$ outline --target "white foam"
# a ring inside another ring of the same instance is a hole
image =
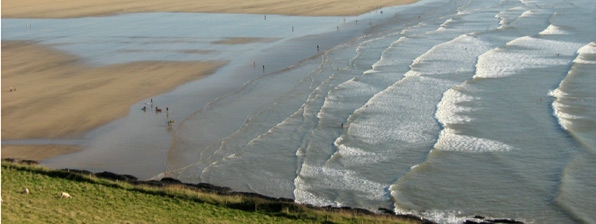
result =
[[[305,183],[305,182],[302,177],[298,176],[294,181],[294,183],[296,187],[294,191],[295,201],[297,203],[304,204],[308,204],[316,206],[324,206],[333,205],[336,204],[332,201],[323,197],[318,196],[310,192],[311,188],[305,188],[309,185]]]
[[[559,123],[562,128],[566,130],[570,130],[570,128],[573,124],[573,120],[578,120],[585,119],[585,117],[564,112],[564,109],[571,106],[562,103],[563,99],[569,99],[574,98],[558,88],[549,92],[548,95],[555,97],[555,99],[552,104],[553,111],[553,115],[557,118]]]
[[[584,46],[579,49],[578,49],[577,53],[580,54],[596,54],[596,42],[591,42],[591,43]]]
[[[524,11],[520,16],[521,17],[530,17],[537,14],[536,10],[526,10],[528,11]]]
[[[453,73],[472,72],[474,68],[471,63],[478,55],[490,49],[489,44],[481,40],[470,34],[462,34],[451,40],[434,46],[430,49],[416,58],[410,66],[411,70],[405,74],[406,77],[410,76],[433,75],[449,73]]]
[[[559,89],[556,89],[554,90],[549,91],[547,95],[557,98],[560,98],[565,96],[567,94]]]
[[[573,62],[575,63],[582,64],[596,64],[596,61],[592,60],[585,60],[585,59],[581,57],[577,57]]]
[[[569,34],[569,32],[563,30],[559,27],[551,24],[544,30],[538,33],[541,35],[556,35],[565,34]]]
[[[591,55],[593,59],[594,56],[592,55],[596,55],[596,43],[594,42],[593,42],[589,44],[584,46],[577,50],[577,52],[578,56],[575,58],[573,62],[575,63],[588,64],[596,64],[596,60],[588,60],[586,59],[586,55]]]
[[[437,29],[438,31],[445,30],[446,30],[446,29],[450,23],[452,23],[454,20],[451,18],[448,19],[441,24],[440,25],[438,29]]]
[[[459,114],[457,113],[474,111],[474,109],[470,107],[458,106],[457,104],[464,102],[469,102],[477,99],[476,98],[462,93],[453,89],[449,89],[449,90],[445,92],[442,99],[437,106],[436,116],[440,123],[444,124],[464,123],[469,122],[473,119],[471,117]]]
[[[420,72],[412,70],[410,70],[403,75],[406,77],[412,77],[420,76],[424,75]],[[413,63],[417,64],[420,62],[415,62]]]
[[[383,200],[386,198],[384,189],[388,186],[368,180],[358,175],[359,174],[352,170],[339,169],[327,167],[320,167],[307,164],[303,164],[299,176],[294,180],[296,187],[294,193],[297,203],[306,203],[316,205],[339,205],[337,201],[332,201],[323,199],[310,193],[310,190],[318,192],[322,189],[329,189],[348,190],[352,192],[358,192],[357,194],[371,200]],[[308,183],[303,179],[309,179]]]
[[[350,147],[344,144],[339,143],[336,139],[335,143],[338,149],[339,150],[335,153],[340,155],[344,163],[348,163],[350,165],[370,165],[385,161],[387,161],[391,157],[385,156],[381,153],[370,152],[359,148],[354,147]],[[342,139],[341,135],[338,139]]]
[[[435,222],[437,223],[452,224],[458,224],[463,223],[467,220],[469,220],[469,218],[465,217],[462,216],[460,211],[443,211],[432,209],[434,210],[430,210],[419,213],[418,215],[425,218]]]
[[[503,29],[508,23],[506,19],[507,18],[501,17],[501,16],[497,14],[497,15],[494,16],[499,19],[499,27],[496,29]]]
[[[451,129],[445,128],[441,133],[437,142],[434,147],[438,150],[448,151],[471,152],[490,152],[509,151],[513,149],[513,147],[501,142],[493,140],[458,134]]]
[[[556,65],[562,65],[569,62],[564,58],[555,56],[569,56],[574,54],[575,50],[581,46],[577,43],[548,40],[526,36],[511,41],[503,48],[497,48],[489,51],[480,56],[477,63],[477,72],[474,78],[498,78],[510,76],[516,74],[520,70],[528,68],[538,68]]]

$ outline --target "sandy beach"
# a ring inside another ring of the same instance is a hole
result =
[[[373,1],[345,0],[309,0],[299,1],[277,0],[257,0],[253,1],[233,0],[220,1],[216,0],[194,1],[176,1],[152,0],[122,0],[118,1],[104,0],[63,0],[59,1],[39,0],[4,0],[2,4],[2,18],[60,18],[109,15],[125,13],[150,12],[203,12],[226,13],[271,14],[321,16],[345,16],[362,14],[382,7],[413,3],[416,0],[383,0]]]
[[[72,55],[27,41],[2,41],[2,139],[28,139],[37,138],[52,139],[77,137],[86,132],[126,115],[131,105],[144,99],[161,94],[187,82],[199,79],[212,73],[228,62],[224,61],[186,62],[170,62],[150,61],[129,63],[99,67],[95,67]],[[2,18],[65,18],[109,15],[140,12],[205,12],[328,16],[359,15],[386,6],[405,4],[416,2],[412,0],[387,0],[370,2],[329,0],[321,1],[295,1],[263,0],[250,2],[234,0],[220,1],[170,2],[161,0],[139,1],[95,1],[87,0],[79,1],[67,0],[63,1],[29,0],[22,1],[8,0],[2,2]],[[81,150],[80,147],[53,145],[2,145],[2,158],[13,157],[23,159],[43,160],[62,154]],[[250,39],[231,39],[218,44],[242,44],[268,40]]]
[[[101,67],[93,67],[84,63],[74,56],[31,43],[16,41],[16,42],[2,42],[2,139],[55,138],[75,137],[89,130],[126,115],[131,105],[148,97],[162,93],[186,82],[198,79],[211,73],[227,62],[150,62],[132,63]],[[22,147],[2,146],[2,158],[13,155],[12,150],[21,150]],[[36,159],[44,159],[56,155],[56,149],[50,152],[44,148],[38,149],[49,152],[48,156],[39,156],[40,152],[33,153]],[[79,149],[66,145],[62,152],[69,152]],[[27,159],[32,159],[22,153],[18,156]]]

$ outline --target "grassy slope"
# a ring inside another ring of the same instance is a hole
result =
[[[195,191],[179,187],[160,188],[144,186],[137,186],[59,170],[51,170],[39,167],[2,162],[2,206],[2,222],[7,223],[327,223],[412,223],[393,216],[383,216],[357,215],[352,212],[331,212],[318,209],[314,209],[288,202],[273,202],[262,199],[243,196],[224,196]],[[61,199],[60,194],[63,190],[73,196],[71,199]],[[30,190],[30,194],[21,193],[25,187]]]

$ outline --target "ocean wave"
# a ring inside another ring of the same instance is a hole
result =
[[[550,24],[545,30],[544,30],[538,33],[541,35],[557,35],[564,34],[568,34],[570,33],[566,31],[555,25]]]
[[[438,150],[448,151],[467,152],[498,152],[509,151],[513,149],[513,147],[501,142],[493,140],[471,136],[458,134],[454,130],[446,128],[441,133],[439,139],[435,145],[434,148]]]
[[[301,171],[295,182],[296,187],[294,191],[295,198],[298,203],[307,203],[321,206],[330,205],[342,206],[341,193],[345,191],[367,200],[373,200],[382,201],[387,200],[384,191],[387,185],[368,180],[364,177],[360,175],[355,171],[346,169],[339,167],[335,168],[326,166],[325,167],[315,166],[307,164],[303,164]],[[335,198],[332,202],[324,198]],[[324,189],[332,190],[335,192],[329,192]],[[354,200],[346,198],[345,200]],[[323,197],[317,195],[323,195]],[[336,196],[331,196],[331,194]]]
[[[459,114],[463,112],[468,112],[476,110],[475,108],[462,106],[456,105],[465,102],[470,102],[474,100],[480,100],[476,97],[470,96],[458,91],[454,89],[450,89],[445,92],[441,101],[437,106],[437,111],[435,115],[440,123],[444,125],[459,123],[466,123],[472,121],[472,117],[467,116]]]
[[[473,78],[500,78],[510,76],[516,74],[521,70],[531,68],[544,68],[555,65],[561,65],[569,63],[567,59],[561,56],[570,56],[574,54],[576,49],[582,46],[578,43],[549,40],[525,36],[513,40],[509,42],[503,47],[499,47],[489,51],[479,57],[476,67],[478,68],[477,73]]]
[[[537,14],[537,10],[526,10],[528,11],[524,11],[520,16],[521,17],[531,17]]]

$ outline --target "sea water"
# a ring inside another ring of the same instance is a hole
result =
[[[337,17],[310,19],[305,24],[321,20],[326,30],[314,30],[308,35],[292,34],[286,23],[276,28],[288,33],[281,35],[270,35],[274,29],[259,37],[281,38],[279,42],[228,48],[215,58],[230,59],[236,54],[264,59],[273,51],[298,52],[308,57],[294,56],[293,62],[263,73],[250,70],[253,58],[235,59],[208,79],[184,87],[156,99],[196,103],[197,107],[175,114],[181,122],[168,134],[164,144],[165,175],[187,182],[205,182],[275,197],[288,197],[304,204],[359,207],[375,211],[380,207],[422,216],[441,223],[460,223],[476,215],[497,218],[511,218],[530,223],[596,223],[596,88],[596,1],[547,0],[541,1],[519,0],[484,1],[446,0],[428,0],[405,6],[387,8],[362,16],[343,19]],[[236,72],[249,75],[227,90],[202,98],[189,92],[210,87],[207,83],[236,80]],[[119,124],[113,124],[99,139],[105,140],[119,132]],[[341,39],[316,52],[312,45],[330,39]],[[57,163],[85,156],[67,156],[49,162]],[[292,45],[298,42],[310,47],[309,52]],[[115,151],[106,161],[125,152]],[[209,43],[196,49],[210,48]],[[218,35],[207,42],[226,36]],[[348,32],[348,27],[361,27]]]
[[[235,94],[226,97],[188,117],[175,133],[167,174],[182,179],[229,186],[236,190],[255,192],[278,197],[288,197],[307,204],[357,207],[369,209],[390,208],[399,213],[413,213],[443,223],[460,222],[475,215],[512,218],[532,223],[595,223],[596,170],[593,165],[596,161],[596,108],[595,75],[596,7],[593,1],[428,1],[413,6],[385,9],[395,17],[359,39],[338,46],[327,52],[318,60],[309,61],[282,73],[253,80]],[[235,126],[227,125],[233,116]]]

